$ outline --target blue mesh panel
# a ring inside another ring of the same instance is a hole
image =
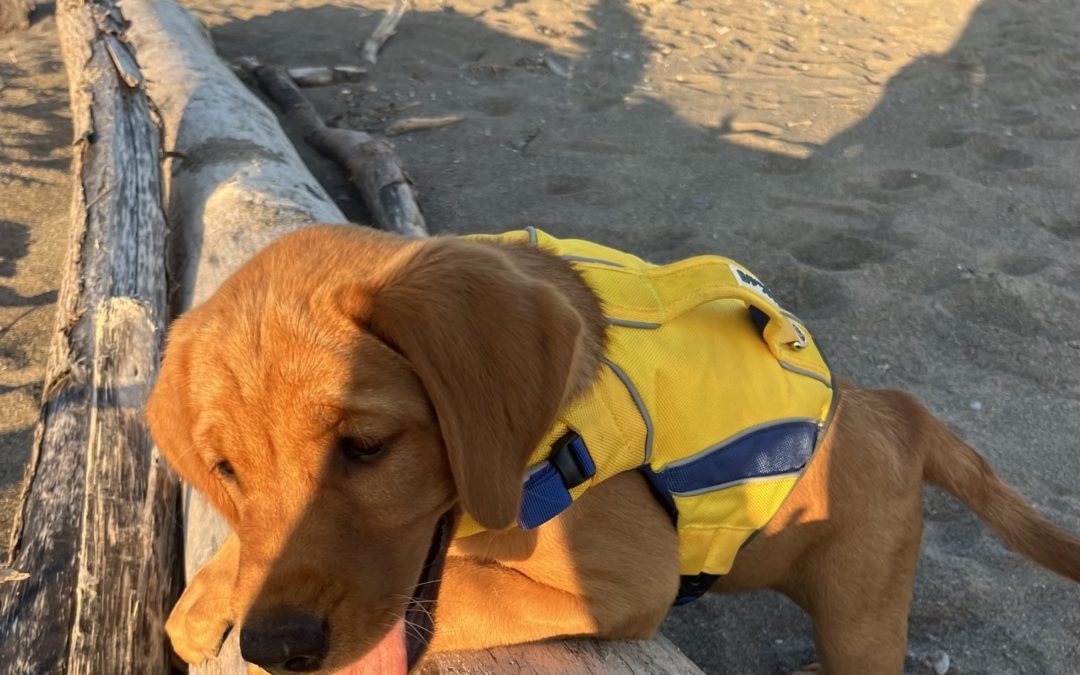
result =
[[[658,476],[672,493],[684,493],[697,491],[747,479],[793,472],[802,468],[813,453],[818,431],[816,423],[800,421],[782,423],[754,431],[691,462],[661,471]]]

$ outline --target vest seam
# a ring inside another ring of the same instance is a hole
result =
[[[777,362],[780,367],[794,373],[808,377],[821,383],[828,388],[833,389],[831,379],[827,379],[820,374],[805,368],[794,365],[782,359],[777,359]]]
[[[798,469],[765,475],[753,476],[738,479],[694,490],[683,492],[669,491],[673,497],[693,497],[747,484],[751,484],[759,482],[767,482],[790,477],[798,477],[803,473],[805,465]],[[714,529],[706,527],[700,529]]]
[[[609,359],[605,357],[601,361],[609,367],[622,382],[627,389],[644,423],[646,428],[645,451],[643,464],[647,464],[651,461],[654,432],[653,422],[644,402],[630,378],[621,368]]]
[[[811,417],[792,417],[764,422],[744,429],[722,441],[713,444],[689,456],[675,460],[658,470],[658,474],[673,468],[678,468],[708,456],[729,446],[747,436],[762,430],[788,424],[812,424],[820,427],[820,419]]]

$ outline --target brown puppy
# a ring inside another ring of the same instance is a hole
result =
[[[602,350],[605,323],[597,300],[565,262],[535,249],[446,238],[410,241],[359,227],[315,227],[283,238],[246,263],[211,299],[175,322],[148,412],[153,435],[171,463],[226,516],[236,533],[188,587],[166,626],[179,656],[192,663],[214,653],[227,626],[242,623],[241,647],[246,659],[275,672],[332,672],[366,653],[395,669],[414,665],[424,650],[470,649],[572,635],[635,639],[653,634],[670,607],[679,583],[678,540],[668,516],[637,472],[618,475],[589,490],[572,508],[534,531],[507,529],[519,512],[526,461],[563,406],[591,384]],[[922,530],[922,482],[936,483],[963,501],[1016,550],[1059,574],[1080,581],[1080,541],[1051,525],[999,480],[986,462],[911,397],[899,392],[861,390],[845,383],[830,430],[802,479],[767,527],[739,553],[734,568],[711,589],[719,593],[771,588],[789,595],[812,616],[820,659],[828,673],[900,673],[904,659],[908,613]],[[491,531],[448,543],[455,521],[463,510]]]

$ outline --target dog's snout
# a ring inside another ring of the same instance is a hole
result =
[[[245,621],[240,634],[240,648],[244,660],[269,670],[291,672],[312,672],[320,668],[329,648],[328,628],[325,622],[318,617],[294,610],[279,609],[252,616]]]

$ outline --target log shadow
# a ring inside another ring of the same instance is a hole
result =
[[[18,261],[29,254],[30,228],[22,224],[7,220],[0,219],[0,277],[12,278],[16,276]],[[8,286],[0,284],[0,307],[35,307],[55,303],[58,291],[53,290],[27,296]],[[0,339],[13,326],[14,322],[8,325],[0,326]]]

